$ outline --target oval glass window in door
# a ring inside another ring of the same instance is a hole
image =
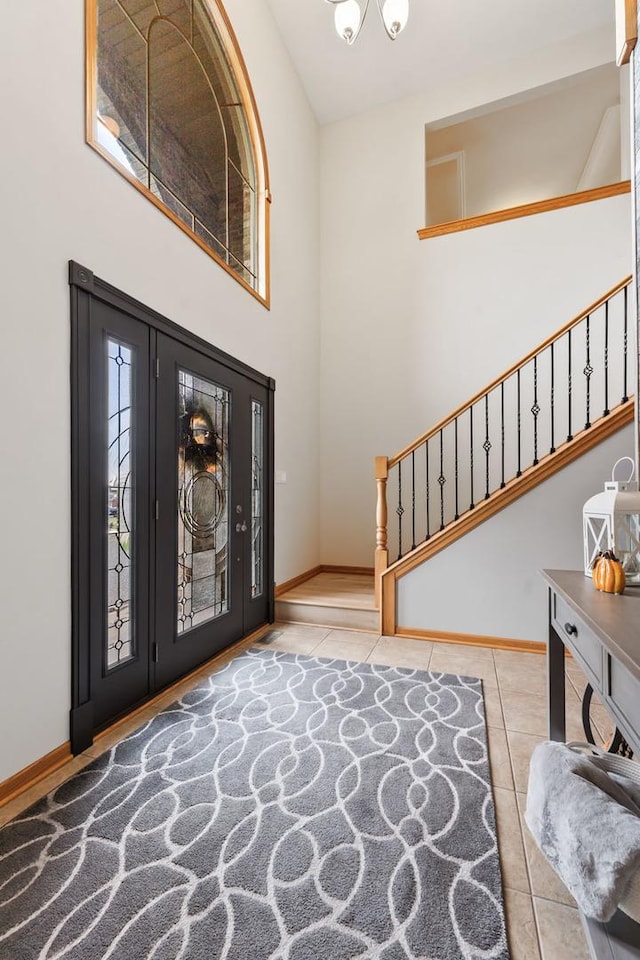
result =
[[[178,635],[229,611],[228,572],[229,495],[229,440],[230,394],[226,389],[185,370],[180,370],[178,382],[179,426],[178,453],[178,498],[177,629]]]

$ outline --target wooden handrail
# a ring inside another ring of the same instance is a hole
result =
[[[523,367],[552,344],[598,309],[627,286],[632,280],[632,276],[628,276],[536,347],[523,358],[484,388],[408,446],[387,461],[388,471],[413,452],[454,421],[479,401]]]
[[[417,233],[420,240],[428,239],[515,219],[552,211],[625,194],[631,192],[631,180],[627,180],[583,191],[486,213],[467,218],[436,224],[419,229]]]

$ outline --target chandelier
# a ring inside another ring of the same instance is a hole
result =
[[[370,0],[325,0],[334,5],[334,18],[337,34],[350,45],[354,43],[360,32],[368,11]],[[394,40],[405,27],[409,12],[409,0],[376,0],[379,12],[385,29],[390,39]],[[364,9],[360,8],[363,1]]]

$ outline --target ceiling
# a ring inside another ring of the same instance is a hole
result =
[[[378,0],[371,0],[368,15],[357,41],[351,48],[337,36],[333,24],[333,6],[323,0],[267,0],[319,122],[325,123],[351,116],[376,105],[394,100],[463,74],[472,75],[499,61],[509,60],[518,55],[534,54],[552,41],[557,43],[609,24],[612,35],[612,59],[614,51],[614,0],[439,0],[410,0],[410,17],[405,31],[393,42],[386,37],[376,6]]]

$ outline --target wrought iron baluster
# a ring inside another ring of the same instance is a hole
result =
[[[398,554],[398,559],[402,558],[402,518],[404,511],[402,500],[402,463],[401,459],[398,463],[398,504],[396,511],[398,518],[398,533],[399,537]]]
[[[505,488],[505,412],[504,389],[504,381],[502,381],[501,386],[501,482],[500,487]]]
[[[540,411],[540,407],[538,403],[538,359],[536,355],[533,361],[534,367],[534,402],[531,408],[531,412],[534,419],[534,452],[533,465],[537,465],[539,461],[538,460],[538,418]]]
[[[521,468],[522,464],[521,459],[521,371],[519,367],[517,374],[517,471],[516,476],[520,477],[522,472]]]
[[[624,324],[623,347],[623,368],[624,383],[622,403],[628,402],[628,337],[628,287],[624,287]]]
[[[610,412],[608,403],[609,389],[609,299],[605,304],[605,318],[604,341],[604,400],[605,404],[603,416],[607,416]]]
[[[593,371],[590,361],[590,315],[587,315],[586,320],[586,362],[583,373],[586,378],[586,416],[585,429],[591,428],[590,415],[590,382]]]
[[[569,442],[573,439],[572,428],[572,330],[569,328],[568,335],[568,429],[567,442]]]
[[[474,497],[474,461],[473,438],[473,406],[470,406],[469,410],[470,418],[470,505],[469,509],[471,510],[475,508]]]
[[[459,470],[458,447],[458,418],[456,417],[454,421],[454,459],[455,481],[455,514],[454,519],[459,520]]]
[[[425,540],[430,539],[430,498],[429,475],[429,454],[428,439],[425,443],[425,453],[426,485],[426,535]]]
[[[555,453],[555,355],[554,351],[555,345],[553,341],[550,346],[550,374],[551,378],[550,391],[550,416],[551,438],[550,453]]]
[[[443,472],[443,431],[441,428],[440,432],[440,474],[438,478],[438,482],[440,486],[440,517],[441,521],[440,526],[440,530],[444,530],[444,486],[446,482],[446,479]]]
[[[412,551],[416,546],[416,535],[415,531],[416,521],[416,511],[415,482],[415,451],[412,451],[411,456],[412,486]]]
[[[486,484],[485,499],[488,499],[490,495],[489,489],[490,477],[489,479],[490,469],[489,458],[490,450],[492,445],[489,438],[489,415],[488,394],[485,394],[485,439],[483,445],[486,460],[485,465]]]

